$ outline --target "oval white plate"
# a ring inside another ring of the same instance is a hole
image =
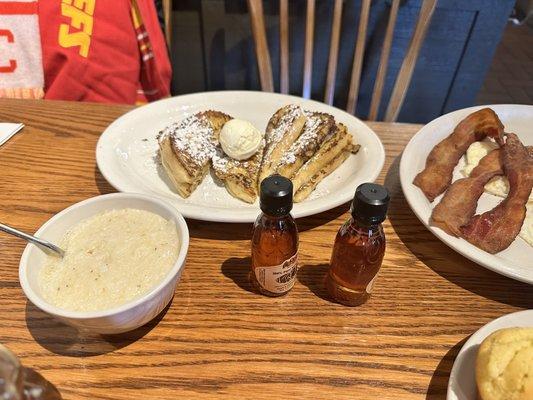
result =
[[[472,335],[463,346],[457,356],[453,365],[450,375],[447,392],[447,400],[471,400],[477,398],[477,390],[475,378],[475,365],[478,348],[482,341],[494,331],[505,328],[518,327],[533,327],[533,310],[525,310],[506,315],[490,322],[481,328]]]
[[[469,114],[478,109],[485,107],[490,107],[496,112],[505,126],[506,132],[513,132],[517,134],[525,145],[533,145],[533,106],[521,105],[492,105],[488,106],[475,107],[459,110],[442,116],[425,125],[409,142],[403,153],[400,165],[400,179],[404,195],[413,211],[424,225],[442,241],[456,251],[473,261],[487,268],[506,276],[528,283],[533,285],[533,248],[518,236],[510,247],[499,253],[492,255],[472,245],[464,239],[454,237],[435,227],[429,225],[429,219],[434,205],[438,204],[440,197],[435,200],[433,204],[428,201],[420,189],[412,183],[414,178],[424,167],[427,156],[433,147],[452,132],[456,125]],[[488,194],[483,194],[478,204],[477,212],[483,212],[492,208],[502,199]],[[460,170],[464,164],[461,160],[454,172],[454,181],[462,176]]]
[[[269,119],[276,110],[285,105],[294,103],[310,110],[329,113],[335,117],[336,121],[345,124],[361,148],[357,155],[352,155],[335,171],[322,181],[306,201],[295,204],[292,214],[298,218],[318,213],[332,208],[351,200],[357,186],[362,183],[374,181],[382,169],[385,157],[383,145],[375,133],[361,121],[348,113],[321,103],[292,96],[271,93],[244,91],[225,91],[200,93],[175,97],[155,102],[133,110],[117,119],[104,132],[97,143],[96,156],[99,169],[110,184],[120,191],[142,193],[161,197],[173,203],[184,216],[202,220],[226,222],[253,222],[259,213],[258,203],[251,205],[234,198],[208,174],[202,183],[186,200],[171,190],[165,173],[156,161],[158,132],[171,122],[180,120],[199,111],[211,109],[224,112],[236,118],[248,120],[259,129],[264,130]]]

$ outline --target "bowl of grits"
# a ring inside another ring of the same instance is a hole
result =
[[[138,328],[156,317],[171,301],[185,263],[189,242],[189,234],[185,220],[173,206],[161,200],[146,195],[125,193],[115,193],[95,197],[73,205],[55,215],[36,232],[35,236],[51,241],[65,250],[64,257],[46,253],[32,243],[27,245],[22,255],[19,268],[19,277],[23,291],[32,303],[45,312],[78,329],[105,334],[121,333]]]

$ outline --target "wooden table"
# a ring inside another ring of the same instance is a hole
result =
[[[15,352],[24,363],[55,385],[65,399],[168,399],[172,398],[337,399],[445,399],[447,381],[455,357],[468,336],[487,322],[502,315],[533,306],[532,287],[498,275],[472,263],[442,244],[418,221],[402,195],[398,174],[400,153],[419,125],[371,123],[386,147],[386,164],[378,182],[386,184],[393,197],[385,227],[388,243],[384,263],[370,302],[354,309],[328,302],[322,284],[336,231],[347,216],[347,205],[299,221],[301,266],[295,287],[286,297],[271,299],[253,293],[248,282],[250,225],[210,223],[188,219],[191,241],[186,268],[172,304],[157,320],[133,332],[117,336],[83,336],[46,315],[27,301],[18,283],[18,261],[26,243],[6,235],[0,234],[0,342]],[[95,165],[95,143],[106,126],[130,108],[118,106],[42,101],[1,101],[0,122],[25,122],[26,128],[0,149],[0,221],[32,232],[61,209],[92,196],[113,192]]]

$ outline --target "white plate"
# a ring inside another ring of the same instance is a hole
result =
[[[429,225],[429,220],[434,205],[438,204],[440,197],[435,200],[433,204],[428,201],[420,189],[412,183],[417,173],[423,170],[427,156],[433,147],[452,132],[456,125],[469,114],[480,108],[489,107],[495,111],[505,126],[506,132],[513,132],[517,134],[525,145],[533,145],[533,106],[521,105],[492,105],[480,107],[474,107],[456,111],[442,116],[425,125],[409,142],[403,153],[400,165],[400,178],[403,192],[411,208],[423,224],[442,241],[456,251],[473,261],[489,269],[506,276],[528,283],[533,285],[533,248],[518,236],[508,249],[499,253],[492,255],[472,245],[464,239],[454,237],[435,227]],[[483,212],[492,208],[502,199],[486,193],[479,200],[477,212]],[[454,171],[454,180],[463,176],[459,173],[465,163],[461,161]]]
[[[475,379],[475,363],[479,346],[484,339],[492,333],[499,329],[517,327],[533,327],[533,310],[525,310],[506,315],[492,321],[481,328],[468,339],[461,349],[456,358],[451,371],[447,392],[447,400],[472,400],[477,398],[477,391]]]
[[[155,160],[158,146],[156,136],[159,131],[169,124],[202,110],[212,109],[224,112],[236,118],[247,120],[263,131],[269,119],[276,110],[285,105],[295,103],[309,110],[326,112],[334,116],[337,122],[345,124],[361,148],[357,155],[352,155],[335,171],[321,182],[307,200],[294,206],[292,214],[298,218],[318,213],[332,208],[351,200],[357,186],[362,183],[374,181],[382,169],[385,156],[383,145],[375,133],[361,121],[349,114],[331,106],[297,97],[271,93],[244,91],[224,91],[200,93],[175,97],[155,102],[133,110],[117,119],[104,132],[97,143],[96,156],[99,169],[110,184],[120,191],[142,193],[163,198],[173,203],[184,216],[202,220],[228,222],[253,222],[259,213],[258,203],[251,205],[234,198],[209,174],[189,198],[184,199],[171,190],[165,173]]]
[[[24,124],[20,123],[0,123],[0,146],[4,144],[6,142],[23,128],[24,128]]]

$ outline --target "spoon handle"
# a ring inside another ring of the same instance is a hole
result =
[[[64,250],[53,244],[47,241],[33,236],[1,223],[0,224],[0,231],[2,231],[20,238],[39,246],[41,246],[58,254],[62,257],[64,256]]]

